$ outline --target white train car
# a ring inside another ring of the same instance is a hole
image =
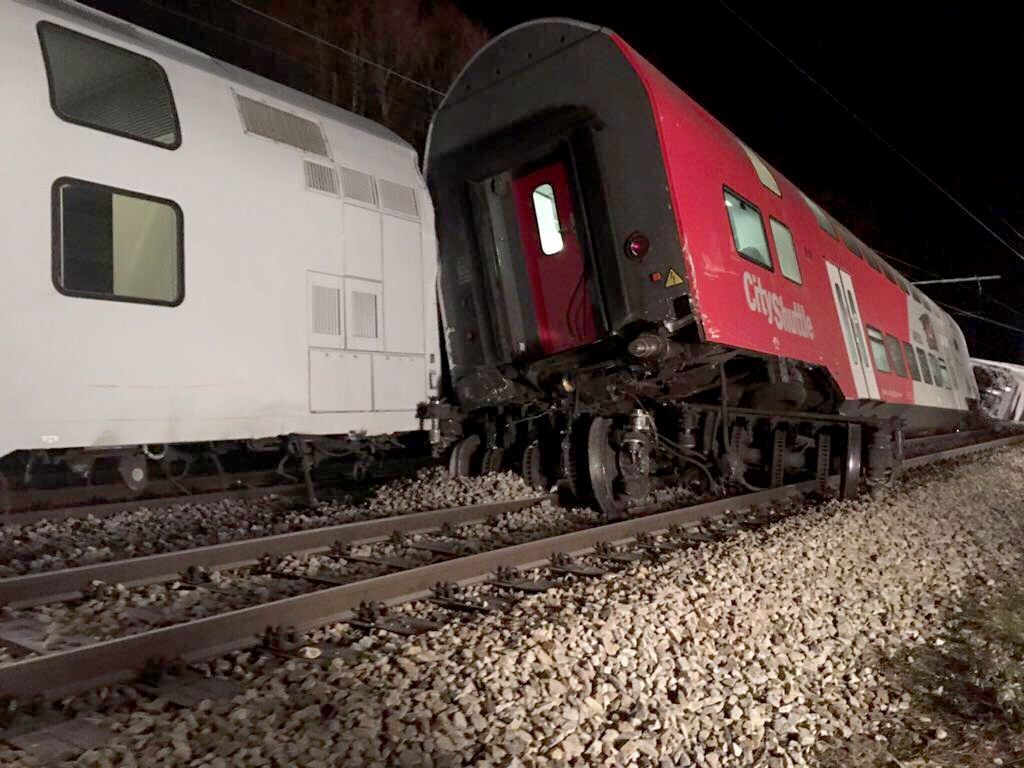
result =
[[[971,363],[979,387],[981,407],[987,416],[997,421],[1024,421],[1024,365],[1015,364],[972,358]]]
[[[0,6],[0,103],[5,105],[0,126],[0,227],[4,248],[0,298],[6,319],[0,337],[0,457],[16,452],[111,447],[142,451],[144,446],[263,438],[297,433],[311,435],[380,434],[419,429],[416,407],[436,392],[440,371],[435,290],[436,258],[433,211],[412,147],[382,126],[100,13],[70,3],[5,0]]]

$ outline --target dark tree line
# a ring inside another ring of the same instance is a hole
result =
[[[304,3],[285,0],[149,0],[85,0],[88,4],[207,52],[213,56],[378,121],[422,149],[432,113],[461,67],[489,37],[485,29],[468,18],[449,0],[308,0]]]

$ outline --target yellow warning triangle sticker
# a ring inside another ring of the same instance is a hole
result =
[[[665,284],[667,288],[673,287],[681,284],[684,282],[682,278],[674,268],[670,268]]]

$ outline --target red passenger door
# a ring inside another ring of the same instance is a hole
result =
[[[594,341],[596,335],[593,312],[585,272],[585,263],[577,227],[578,217],[574,209],[565,163],[557,161],[514,179],[512,184],[520,233],[541,347],[547,355]]]

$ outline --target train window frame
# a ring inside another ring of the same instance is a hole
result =
[[[840,239],[850,252],[855,256],[862,260],[865,258],[861,252],[857,243],[854,235],[841,225],[836,225],[840,235]]]
[[[183,303],[186,295],[185,276],[184,215],[181,206],[172,200],[132,190],[125,189],[73,177],[64,176],[55,180],[51,187],[51,277],[54,288],[61,294],[68,297],[168,307],[177,307]],[[176,258],[177,295],[173,301],[69,288],[63,284],[63,237],[62,190],[71,185],[150,202],[167,206],[173,211],[176,221]]]
[[[738,141],[744,151],[754,169],[756,174],[763,185],[781,199],[782,193],[777,180],[769,167],[761,157],[742,141]]]
[[[559,215],[557,194],[553,184],[549,181],[544,181],[534,186],[530,193],[530,201],[540,249],[544,256],[555,256],[565,251],[566,245],[563,226]],[[558,248],[550,251],[547,248],[548,243],[541,220],[541,212],[537,204],[538,193],[542,198],[550,200],[550,211],[553,215],[553,220],[558,239]],[[545,187],[550,190],[550,198],[539,191]]]
[[[885,345],[885,338],[883,333],[878,329],[872,326],[868,325],[866,327],[868,344],[875,367],[879,372],[892,374],[894,373],[892,365],[888,355],[888,351]]]
[[[182,146],[182,130],[173,89],[164,67],[151,57],[64,26],[47,21],[41,21],[36,25],[46,74],[50,105],[55,115],[65,122],[163,149],[173,151]],[[174,130],[174,140],[168,143],[138,135],[130,131],[122,130],[71,115],[62,109],[59,103],[55,79],[55,72],[46,35],[48,30],[56,30],[61,34],[66,34],[83,39],[97,46],[115,51],[120,55],[134,57],[152,67],[159,76],[168,99]]]
[[[889,360],[895,374],[901,378],[907,378],[906,366],[900,341],[898,338],[891,334],[886,333],[883,340],[887,351]]]
[[[835,226],[823,209],[819,206],[804,193],[800,192],[801,196],[819,225],[823,231],[824,231],[834,239],[839,240],[838,236],[835,231]]]
[[[925,351],[919,347],[915,347],[918,359],[919,368],[924,382],[929,385],[933,385],[933,377]]]
[[[799,262],[798,249],[790,229],[781,221],[769,215],[769,227],[775,247],[775,254],[779,264],[779,270],[784,278],[798,285],[802,285],[802,274]],[[779,238],[776,232],[776,226],[780,227],[788,239],[792,259],[789,262],[795,271],[795,278],[787,272],[787,259],[783,259],[783,250],[779,245]]]
[[[922,382],[921,374],[916,355],[913,345],[908,342],[900,340],[903,347],[909,375],[912,380],[918,382]]]
[[[949,390],[953,390],[951,379],[945,359],[939,356],[935,356],[938,366],[943,387]]]
[[[745,260],[757,265],[771,272],[775,271],[770,245],[764,223],[764,218],[759,207],[727,186],[723,186],[724,206],[732,236],[733,249],[735,253]],[[748,208],[755,213],[760,225],[761,236],[764,246],[767,263],[747,254],[740,250],[735,224],[730,210],[733,205],[729,200],[730,195],[740,203],[740,208],[744,210]]]

